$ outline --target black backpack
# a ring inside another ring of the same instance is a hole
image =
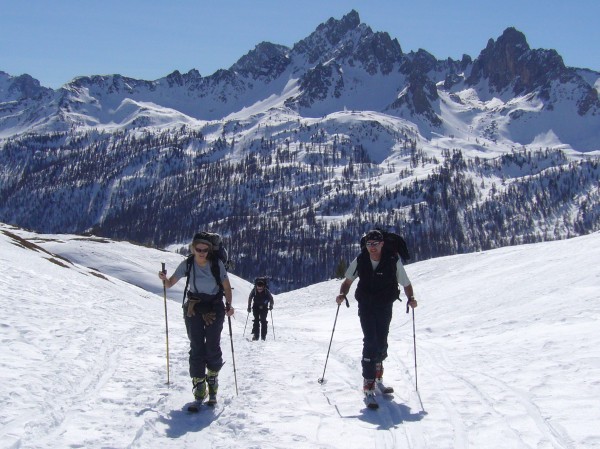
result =
[[[384,238],[384,250],[393,252],[392,254],[398,255],[404,263],[411,258],[406,242],[399,234],[392,232],[385,231],[378,228],[374,228],[378,231],[381,232]],[[366,234],[362,236],[360,241],[361,251],[366,251]]]
[[[261,277],[259,277],[255,278],[254,284],[255,286],[260,282],[264,284],[265,288],[265,290],[268,290],[268,278],[265,276]]]

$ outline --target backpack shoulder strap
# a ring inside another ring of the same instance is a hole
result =
[[[190,275],[194,261],[194,255],[189,255],[186,260],[186,269],[185,274],[186,278],[186,282],[184,290],[182,303],[185,303],[186,298],[190,279]],[[211,259],[210,266],[211,272],[216,282],[219,287],[220,291],[223,291],[223,287],[222,283],[220,279],[220,269],[218,259]]]
[[[217,284],[218,285],[221,292],[223,291],[223,286],[220,277],[220,272],[219,261],[218,257],[216,257],[210,261],[211,265],[211,272],[213,275]]]
[[[194,256],[193,255],[189,255],[186,260],[186,268],[185,273],[186,279],[186,283],[184,288],[183,297],[182,303],[185,303],[186,298],[189,285],[190,275],[191,270],[194,258]]]

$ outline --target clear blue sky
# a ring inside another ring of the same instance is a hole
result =
[[[186,72],[195,67],[204,77],[221,68],[227,68],[262,41],[291,46],[314,31],[317,26],[332,17],[339,19],[354,8],[363,21],[375,31],[383,31],[398,39],[404,52],[423,48],[439,59],[458,59],[467,54],[475,58],[491,38],[497,39],[506,27],[513,26],[524,33],[531,48],[557,49],[567,65],[600,71],[600,0],[300,0],[0,0],[0,70],[14,76],[28,73],[48,87],[57,88],[78,76],[115,73],[139,79],[156,80],[176,70]]]

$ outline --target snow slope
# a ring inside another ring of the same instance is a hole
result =
[[[337,308],[333,300],[341,282],[334,280],[277,296],[273,315],[275,330],[265,342],[249,342],[245,306],[250,284],[233,276],[235,314],[232,325],[238,395],[235,391],[232,353],[226,325],[222,342],[226,364],[221,372],[220,405],[191,416],[181,409],[191,396],[187,367],[187,341],[180,308],[182,282],[167,293],[171,384],[167,385],[164,302],[156,272],[164,261],[171,273],[182,256],[126,243],[64,235],[38,235],[0,224],[0,253],[3,275],[0,279],[0,448],[553,448],[600,448],[600,405],[600,335],[597,330],[600,319],[600,233],[559,241],[435,259],[407,266],[419,302],[415,315],[418,378],[415,373],[411,314],[405,314],[404,303],[396,305],[390,333],[390,350],[385,377],[397,393],[381,400],[379,411],[366,410],[361,398],[360,358],[361,336],[354,300],[350,309],[340,306],[323,386],[316,382],[322,375]]]

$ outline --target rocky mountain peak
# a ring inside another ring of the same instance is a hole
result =
[[[359,61],[370,75],[374,75],[379,71],[385,75],[389,74],[393,69],[395,63],[400,63],[403,54],[401,47],[397,39],[391,39],[388,33],[382,32],[367,34],[358,43],[352,55],[348,55],[348,59]]]
[[[0,72],[0,75],[4,75],[4,82],[0,84],[0,99],[11,101],[26,99],[34,99],[39,97],[46,93],[52,93],[52,89],[46,88],[41,86],[39,81],[27,74],[12,77],[4,72]]]
[[[402,56],[402,49],[397,39],[392,39],[388,33],[384,32],[375,33],[366,25],[361,23],[357,12],[353,10],[339,20],[332,18],[317,27],[313,33],[293,46],[292,55],[297,56],[304,56],[309,64],[313,66],[334,59],[339,64],[347,63],[352,66],[360,64],[371,75],[380,72],[384,74],[390,73],[395,62],[399,61]]]
[[[309,64],[316,64],[330,58],[332,50],[339,46],[348,33],[359,29],[361,25],[358,13],[354,9],[340,20],[331,18],[326,22],[318,26],[315,31],[306,38],[295,44],[292,50],[292,54],[305,55]]]
[[[290,63],[288,55],[290,50],[287,46],[273,44],[269,42],[261,42],[255,48],[239,59],[236,63],[231,66],[230,70],[234,71],[243,76],[247,76],[257,80],[260,76],[272,79],[280,75]]]
[[[566,69],[561,57],[553,50],[531,50],[523,33],[511,27],[506,29],[496,42],[491,38],[486,46],[474,63],[467,84],[476,85],[482,78],[489,80],[490,87],[500,92],[512,85],[514,94],[522,94],[547,85],[549,80],[560,78]]]
[[[332,45],[337,44],[344,36],[348,32],[356,28],[361,24],[358,12],[353,9],[351,12],[342,17],[342,19],[338,20],[331,18],[325,23],[318,26],[315,33],[322,33]]]
[[[170,87],[179,86],[194,86],[198,85],[202,81],[202,77],[198,70],[192,69],[185,74],[181,74],[178,69],[168,75],[165,79]]]

